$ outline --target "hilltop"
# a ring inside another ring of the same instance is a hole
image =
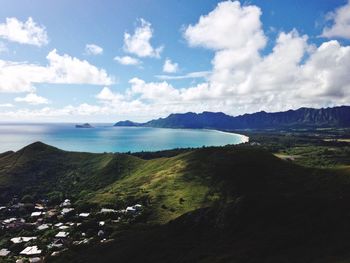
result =
[[[143,123],[138,123],[127,121],[117,122],[114,126],[142,126],[149,127],[172,128],[201,128],[225,130],[250,129],[269,129],[292,128],[305,128],[312,129],[326,127],[334,127],[338,128],[343,127],[350,127],[350,106],[341,106],[339,107],[315,109],[311,108],[302,108],[295,110],[290,110],[283,112],[268,113],[264,111],[250,114],[246,114],[234,117],[225,114],[221,112],[216,113],[212,112],[194,113],[190,112],[181,114],[171,114],[165,118],[161,118]]]

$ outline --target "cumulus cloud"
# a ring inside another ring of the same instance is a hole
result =
[[[129,56],[125,56],[121,57],[120,56],[116,56],[114,59],[114,60],[123,65],[138,65],[142,63],[139,59]]]
[[[124,98],[125,97],[121,94],[117,93],[113,93],[109,87],[104,87],[96,96],[97,99],[103,102],[111,102],[116,103],[122,101]]]
[[[219,3],[213,11],[206,15],[201,16],[197,24],[188,26],[184,32],[184,35],[188,42],[192,46],[200,46],[214,50],[241,49],[247,46],[249,49],[258,49],[264,47],[266,39],[262,30],[262,25],[260,20],[261,10],[256,6],[243,6],[237,1],[233,2],[228,1]]]
[[[80,60],[65,54],[60,56],[54,48],[46,57],[49,63],[47,66],[42,66],[25,62],[15,62],[0,60],[0,92],[6,92],[10,93],[21,92],[31,92],[35,91],[35,84],[40,83],[72,84],[112,85],[113,81],[113,78],[107,74],[104,69],[100,69],[85,60]]]
[[[173,62],[169,59],[166,59],[163,66],[163,72],[168,73],[176,73],[179,69],[178,63]]]
[[[0,37],[9,41],[16,42],[23,44],[28,44],[38,46],[42,46],[48,44],[48,38],[47,33],[45,27],[38,25],[30,16],[25,23],[14,17],[11,18],[6,18],[6,22],[0,24]]]
[[[165,82],[151,82],[147,83],[143,80],[138,78],[134,78],[129,81],[131,85],[131,87],[129,91],[129,94],[134,95],[140,95],[140,98],[143,99],[155,101],[158,100],[173,100],[177,99],[179,95],[179,91],[172,86],[168,83],[164,81]]]
[[[49,103],[49,100],[45,98],[34,93],[30,93],[23,97],[16,97],[15,100],[17,102],[23,102],[34,105],[47,104]]]
[[[213,68],[208,83],[208,87],[202,88],[195,87],[188,89],[198,96],[202,93],[204,98],[210,94],[210,99],[225,102],[223,108],[232,113],[239,113],[243,111],[272,110],[282,110],[304,106],[322,106],[349,102],[349,78],[345,72],[350,71],[349,58],[349,47],[342,46],[336,41],[325,42],[318,48],[308,42],[308,36],[299,34],[296,29],[289,32],[280,32],[271,53],[264,56],[259,52],[265,48],[267,38],[263,31],[260,19],[261,11],[257,6],[241,6],[239,2],[226,1],[218,4],[216,8],[208,14],[201,16],[196,24],[188,26],[184,32],[184,36],[190,46],[197,46],[206,48],[215,51],[212,62]]]
[[[348,3],[334,11],[327,14],[327,19],[331,21],[332,21],[332,25],[330,27],[326,27],[323,29],[322,36],[328,38],[341,38],[350,39],[350,1],[348,1]]]
[[[295,29],[288,32],[281,31],[275,39],[271,39],[272,50],[264,53],[267,39],[260,22],[261,10],[255,6],[241,6],[239,2],[226,1],[218,4],[214,10],[200,17],[198,22],[185,28],[184,36],[190,46],[210,49],[213,53],[212,70],[203,72],[194,72],[181,76],[156,76],[160,81],[146,81],[138,77],[129,80],[130,87],[123,93],[117,92],[106,86],[96,96],[98,103],[94,105],[84,103],[77,106],[67,106],[60,109],[55,109],[47,107],[33,111],[27,110],[14,110],[0,113],[0,117],[26,116],[30,118],[34,116],[72,116],[76,115],[87,116],[107,116],[107,118],[129,118],[142,121],[178,112],[222,111],[234,115],[262,110],[277,111],[301,107],[319,107],[349,104],[350,96],[350,46],[345,46],[335,40],[326,41],[317,46],[311,43],[307,35],[302,35]],[[19,74],[20,78],[12,78],[6,81],[22,81],[22,86],[17,83],[16,87],[25,87],[28,79],[30,84],[43,81],[38,73],[43,68],[30,64],[26,74]],[[165,80],[191,78],[202,78],[204,82],[180,89]],[[64,70],[52,65],[51,58],[47,67],[51,69],[50,81],[54,83],[63,71],[63,78],[66,82],[68,77]],[[0,60],[0,85],[6,67],[23,67],[27,70],[28,64],[8,64],[2,65]],[[102,80],[111,79],[106,74]],[[75,60],[68,56],[68,61]],[[61,59],[65,58],[54,53]],[[100,83],[109,81],[95,81]],[[76,76],[72,79],[81,79]]]
[[[86,44],[85,49],[85,53],[88,55],[99,55],[103,53],[103,48],[95,44]]]
[[[153,36],[153,30],[149,22],[141,18],[139,21],[139,25],[135,28],[134,35],[126,32],[124,35],[124,50],[129,53],[134,54],[140,57],[155,57],[159,58],[163,48],[162,46],[154,48],[150,42],[150,41]]]

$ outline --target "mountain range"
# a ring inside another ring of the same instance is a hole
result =
[[[269,113],[264,111],[236,116],[231,116],[221,112],[204,112],[199,114],[191,112],[185,113],[171,114],[165,118],[161,118],[142,123],[131,122],[130,120],[117,122],[114,126],[136,126],[147,127],[170,128],[216,129],[221,130],[254,129],[268,129],[291,128],[307,128],[311,129],[315,128],[342,127],[350,127],[350,106],[339,106],[336,107],[316,109],[312,108],[300,108],[296,110],[290,110],[282,112],[277,112]]]

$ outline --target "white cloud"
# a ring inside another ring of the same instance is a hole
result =
[[[124,56],[122,57],[116,56],[114,59],[114,60],[123,65],[138,65],[142,63],[139,59],[128,56]]]
[[[140,57],[155,57],[159,58],[163,48],[162,46],[155,48],[151,45],[150,41],[153,36],[153,30],[149,22],[141,18],[139,21],[140,25],[136,28],[134,34],[132,35],[126,32],[124,35],[124,50],[129,53],[134,54]]]
[[[38,46],[42,46],[48,44],[48,38],[45,27],[36,24],[30,16],[26,22],[19,21],[18,19],[13,17],[14,18],[6,18],[6,22],[0,24],[0,37],[9,41],[16,42],[23,44],[28,44]]]
[[[221,102],[222,110],[234,114],[245,112],[258,111],[262,109],[275,111],[304,106],[318,107],[341,104],[348,104],[350,100],[350,82],[349,77],[350,67],[349,46],[342,46],[336,41],[325,42],[318,48],[307,43],[309,38],[305,35],[301,37],[295,29],[288,33],[281,32],[278,37],[271,53],[263,57],[259,52],[265,47],[267,39],[263,31],[260,20],[261,12],[257,6],[241,6],[239,2],[226,1],[218,4],[216,8],[207,15],[201,16],[197,24],[188,26],[183,34],[190,46],[199,46],[209,49],[214,50],[213,69],[207,85],[200,85],[187,89],[186,99],[190,99],[189,94],[203,99],[209,109],[215,108],[211,101]]]
[[[191,72],[184,75],[176,75],[178,76],[170,75],[156,75],[155,77],[161,80],[174,80],[189,79],[202,78],[206,78],[212,73],[209,71],[199,71],[197,72]]]
[[[48,69],[49,77],[51,83],[83,84],[106,85],[110,85],[113,83],[113,79],[109,76],[104,69],[100,69],[85,60],[79,60],[78,58],[72,57],[66,54],[60,56],[55,49],[46,56],[49,61],[49,65]]]
[[[163,72],[168,73],[176,73],[179,69],[178,63],[173,62],[169,59],[166,59],[163,66]]]
[[[323,30],[322,36],[324,37],[331,38],[335,37],[336,38],[341,38],[350,39],[350,1],[348,1],[348,3],[332,12],[327,15],[328,20],[330,20],[334,23],[329,27],[325,27]]]
[[[49,102],[49,100],[43,97],[39,96],[34,93],[30,93],[23,97],[16,97],[15,100],[17,102],[25,102],[29,104],[35,105],[44,104],[48,104]]]
[[[6,45],[4,44],[6,43],[0,42],[0,54],[3,53],[7,53],[8,51],[8,49]]]
[[[212,61],[213,67],[212,74],[210,78],[211,85],[216,87],[212,94],[224,93],[228,91],[241,93],[247,87],[246,77],[253,66],[260,62],[260,58],[259,51],[266,46],[267,39],[262,29],[262,25],[260,20],[261,10],[256,6],[243,6],[237,1],[233,2],[227,1],[218,4],[216,8],[207,15],[201,16],[197,24],[188,26],[184,32],[184,36],[188,42],[190,46],[199,46],[210,49],[215,50],[215,55]]]
[[[276,111],[306,107],[319,107],[349,104],[350,97],[350,47],[333,40],[323,43],[318,46],[309,43],[308,35],[301,35],[295,30],[288,32],[280,32],[275,40],[270,40],[273,47],[271,53],[261,52],[265,46],[267,38],[262,29],[260,20],[261,10],[254,6],[242,6],[237,2],[228,2],[218,3],[216,8],[207,15],[203,15],[196,24],[187,27],[184,34],[190,45],[203,47],[213,51],[212,71],[194,72],[181,76],[155,76],[163,80],[191,78],[203,78],[203,83],[183,88],[177,88],[167,81],[148,82],[140,78],[132,78],[129,82],[130,86],[124,93],[114,92],[110,87],[105,87],[96,95],[97,105],[83,103],[77,106],[68,106],[57,109],[47,107],[34,110],[9,110],[0,112],[0,118],[53,118],[60,116],[74,119],[77,115],[100,120],[129,119],[142,121],[163,116],[176,112],[222,111],[232,115],[263,110]],[[13,64],[6,63],[8,67],[24,67],[24,71],[16,68],[18,78],[10,78],[11,81],[22,81],[22,86],[17,83],[16,87],[25,87],[42,81],[42,67],[29,64]],[[61,79],[68,80],[66,71],[52,65],[51,58],[46,68],[52,73],[48,79],[55,84],[59,72],[64,72]],[[4,66],[0,62],[0,85]],[[67,69],[74,66],[68,63]],[[68,61],[74,60],[68,56]],[[62,59],[65,57],[55,54]],[[66,64],[61,61],[59,65]]]
[[[103,102],[111,102],[116,103],[122,101],[124,98],[125,97],[121,94],[117,93],[113,93],[110,88],[106,87],[104,87],[96,96],[97,99]]]
[[[110,85],[114,83],[113,78],[107,74],[104,69],[100,69],[85,60],[79,60],[78,58],[72,57],[66,54],[60,56],[54,48],[47,56],[49,64],[48,66],[41,66],[34,64],[30,64],[26,62],[15,62],[0,60],[0,92],[6,92],[10,93],[21,92],[31,92],[35,91],[35,84],[40,83],[72,84]]]
[[[257,6],[243,6],[237,1],[233,2],[229,1],[225,1],[218,4],[216,8],[207,15],[201,16],[197,24],[195,25],[189,25],[185,30],[184,35],[188,42],[192,46],[201,46],[214,50],[241,49],[245,47],[257,49],[264,47],[266,42],[266,38],[261,28],[261,23],[260,19],[261,11]]]
[[[156,101],[163,100],[172,100],[177,99],[179,95],[179,91],[166,82],[153,82],[147,83],[143,80],[138,78],[134,78],[129,81],[131,85],[131,89],[129,90],[129,94],[134,95],[140,95],[140,98],[143,99]]]
[[[0,104],[0,107],[7,108],[15,107],[14,106],[14,105],[10,103],[2,103],[4,104]]]
[[[99,55],[103,53],[103,48],[95,44],[87,44],[85,47],[85,53],[89,55]]]

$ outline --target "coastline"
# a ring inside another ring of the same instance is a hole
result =
[[[216,146],[235,145],[247,143],[249,139],[247,136],[237,133],[213,129],[159,128],[153,127],[145,127],[143,128],[162,129],[170,130],[165,135],[175,130],[182,130],[186,133],[191,130],[198,133],[205,132],[213,133],[205,135],[203,140],[199,139],[197,143],[187,142],[184,134],[185,140],[180,140],[177,136],[172,139],[176,141],[179,140],[180,143],[166,142],[166,141],[159,145],[152,145],[145,143],[142,144],[142,140],[134,140],[136,144],[132,146],[120,143],[114,146],[109,142],[116,139],[114,134],[121,135],[131,133],[127,130],[123,133],[112,131],[113,126],[97,126],[96,129],[83,129],[84,132],[68,124],[35,124],[34,127],[27,127],[31,124],[23,124],[32,132],[23,134],[21,127],[0,127],[0,134],[2,134],[0,152],[3,153],[9,151],[17,151],[35,142],[39,141],[44,143],[66,151],[98,153],[109,152],[118,152],[122,153],[129,152],[138,152],[143,151],[148,152],[159,151],[183,148],[199,148],[204,145],[209,146]],[[90,142],[88,147],[80,143],[80,141],[86,141],[88,138]],[[191,138],[199,138],[203,135],[194,133]],[[14,138],[11,131],[14,129],[22,131],[15,133]],[[118,128],[130,128],[135,129],[144,127],[125,127]],[[102,135],[100,128],[103,132],[108,131],[106,136]],[[214,133],[221,133],[223,135],[215,135]],[[61,138],[66,138],[62,143]],[[217,140],[209,138],[219,138]],[[157,133],[152,131],[150,134]],[[10,138],[6,140],[7,136]]]
[[[203,129],[201,130],[213,131],[227,134],[239,136],[241,138],[241,142],[236,144],[241,144],[248,143],[249,141],[249,137],[245,135],[237,133],[225,131],[213,129]],[[195,128],[194,130],[196,130]]]

